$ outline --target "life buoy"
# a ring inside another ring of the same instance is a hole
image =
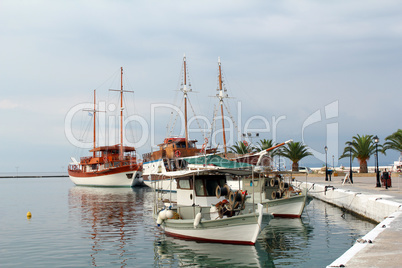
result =
[[[248,142],[245,140],[244,139],[243,144],[247,147],[248,146]]]
[[[178,150],[177,149],[174,153],[176,157],[180,157],[181,156],[181,152]]]
[[[235,201],[235,192],[231,191],[230,190],[229,197],[229,203],[233,208]]]
[[[215,193],[217,198],[220,198],[221,196],[221,187],[218,185],[216,188]]]
[[[282,190],[285,188],[285,183],[282,181],[280,181],[279,184],[279,189]]]

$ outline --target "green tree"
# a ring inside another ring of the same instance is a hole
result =
[[[274,146],[273,143],[274,142],[270,139],[264,139],[257,142],[257,147],[254,148],[258,151],[260,151],[265,150]]]
[[[375,154],[376,150],[376,145],[373,139],[373,135],[362,135],[362,137],[358,134],[352,137],[352,141],[344,143],[346,146],[343,153],[339,159],[345,158],[346,157],[350,157],[350,154],[352,154],[352,159],[357,158],[359,162],[360,166],[360,173],[368,173],[367,162],[371,155]],[[378,145],[381,151],[382,146]]]
[[[254,149],[256,152],[260,152],[261,151],[266,150],[276,145],[273,144],[273,140],[269,139],[264,139],[257,142],[257,147],[254,147]],[[279,149],[277,148],[273,150],[268,152],[271,157],[278,155]]]
[[[230,147],[231,152],[239,154],[246,154],[254,151],[254,149],[251,145],[246,142],[242,141],[238,141],[237,143]]]
[[[390,150],[389,149],[398,151],[401,155],[402,153],[402,129],[398,129],[397,131],[390,135],[385,138],[386,142],[383,145],[382,151],[385,155],[386,150]]]
[[[292,171],[298,171],[299,169],[299,161],[304,158],[308,156],[312,155],[312,153],[308,151],[308,147],[300,142],[289,142],[283,148],[282,146],[280,150],[278,150],[278,154],[282,156],[287,158],[292,161]]]

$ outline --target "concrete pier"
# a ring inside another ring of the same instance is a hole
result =
[[[354,184],[344,182],[344,176],[340,177],[332,177],[332,181],[325,181],[325,176],[303,176],[295,177],[295,181],[300,187],[309,189],[309,194],[316,198],[343,208],[380,223],[374,229],[364,236],[356,241],[355,245],[333,262],[326,267],[402,267],[402,177],[398,175],[393,174],[392,179],[392,187],[387,189],[384,187],[376,187],[376,177],[353,177]]]

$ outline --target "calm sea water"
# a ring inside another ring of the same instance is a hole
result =
[[[374,228],[374,224],[364,221],[328,204],[315,200],[310,203],[301,219],[275,219],[263,230],[255,246],[245,246],[199,243],[166,237],[156,226],[152,218],[153,192],[147,188],[94,188],[74,186],[68,178],[26,179],[0,179],[0,267],[126,267],[225,267],[229,266],[234,267],[323,267],[329,264],[354,244],[355,240]],[[32,213],[32,219],[25,218],[28,211]]]

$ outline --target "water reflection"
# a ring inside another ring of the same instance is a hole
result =
[[[91,262],[92,266],[97,266],[103,264],[109,264],[114,261],[118,262],[122,267],[127,265],[127,261],[130,257],[130,253],[127,249],[127,244],[138,235],[138,231],[136,227],[142,224],[144,215],[144,201],[143,194],[139,194],[131,188],[104,188],[84,187],[74,186],[69,191],[69,205],[70,217],[79,217],[80,226],[85,232],[83,238],[91,240]]]
[[[150,266],[159,267],[175,267],[179,266],[198,267],[321,267],[332,262],[354,244],[355,240],[373,228],[374,224],[357,218],[340,209],[314,199],[306,208],[301,219],[273,219],[260,235],[255,246],[228,245],[180,240],[166,236],[158,229],[152,216],[152,212],[154,196],[152,190],[145,188],[100,188],[76,187],[69,189],[68,201],[69,205],[69,221],[81,237],[82,258],[85,258],[87,265],[97,266],[146,267]]]
[[[314,199],[306,209],[301,219],[273,219],[270,223],[263,231],[259,237],[259,241],[264,247],[266,251],[274,261],[276,267],[300,267],[315,266],[320,267],[324,264],[328,264],[344,253],[347,249],[353,245],[357,238],[363,235],[373,228],[376,224],[365,221],[345,211],[326,203]]]
[[[259,243],[254,246],[211,243],[198,243],[194,241],[181,240],[166,236],[165,236],[155,241],[155,262],[154,266],[158,267],[165,266],[177,266],[200,267],[274,267],[272,262]]]

